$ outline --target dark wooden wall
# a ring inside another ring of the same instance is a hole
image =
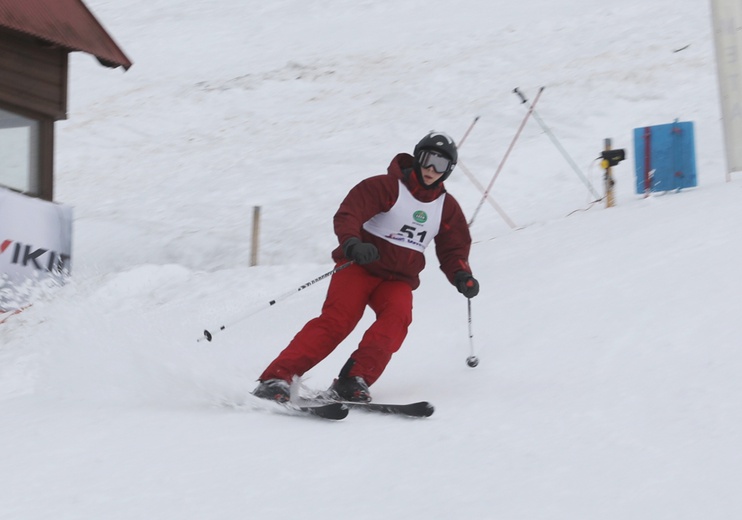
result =
[[[69,51],[46,43],[35,38],[0,28],[0,108],[40,121],[39,193],[33,194],[45,200],[53,200],[54,121],[67,118],[68,55]]]
[[[45,43],[34,38],[5,30],[0,28],[0,101],[50,117],[55,120],[66,119],[67,113],[68,51]]]

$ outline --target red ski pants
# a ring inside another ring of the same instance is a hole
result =
[[[332,275],[325,301],[320,316],[309,321],[272,363],[268,366],[259,379],[264,380],[277,378],[289,381],[295,376],[301,376],[329,355],[354,329],[362,317],[367,305],[376,313],[376,319],[363,336],[357,349],[349,356],[355,361],[347,376],[362,376],[368,385],[373,384],[383,372],[393,355],[401,347],[412,319],[412,289],[409,284],[399,281],[387,281],[369,274],[363,267],[354,264]]]

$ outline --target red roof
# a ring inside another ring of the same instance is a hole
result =
[[[96,57],[103,65],[115,68],[121,66],[128,70],[132,63],[81,0],[0,0],[0,26],[45,40],[72,51],[83,51]]]

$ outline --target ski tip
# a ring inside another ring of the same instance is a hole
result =
[[[433,415],[435,408],[432,404],[426,401],[423,401],[415,405],[420,411],[420,415],[423,417],[429,417]]]

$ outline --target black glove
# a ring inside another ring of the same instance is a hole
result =
[[[354,237],[347,240],[343,245],[343,250],[346,257],[360,265],[368,264],[379,259],[378,249],[373,244],[361,242],[360,239]]]
[[[454,282],[459,292],[467,298],[474,298],[479,292],[479,283],[471,274],[465,271],[458,271],[454,277]]]

